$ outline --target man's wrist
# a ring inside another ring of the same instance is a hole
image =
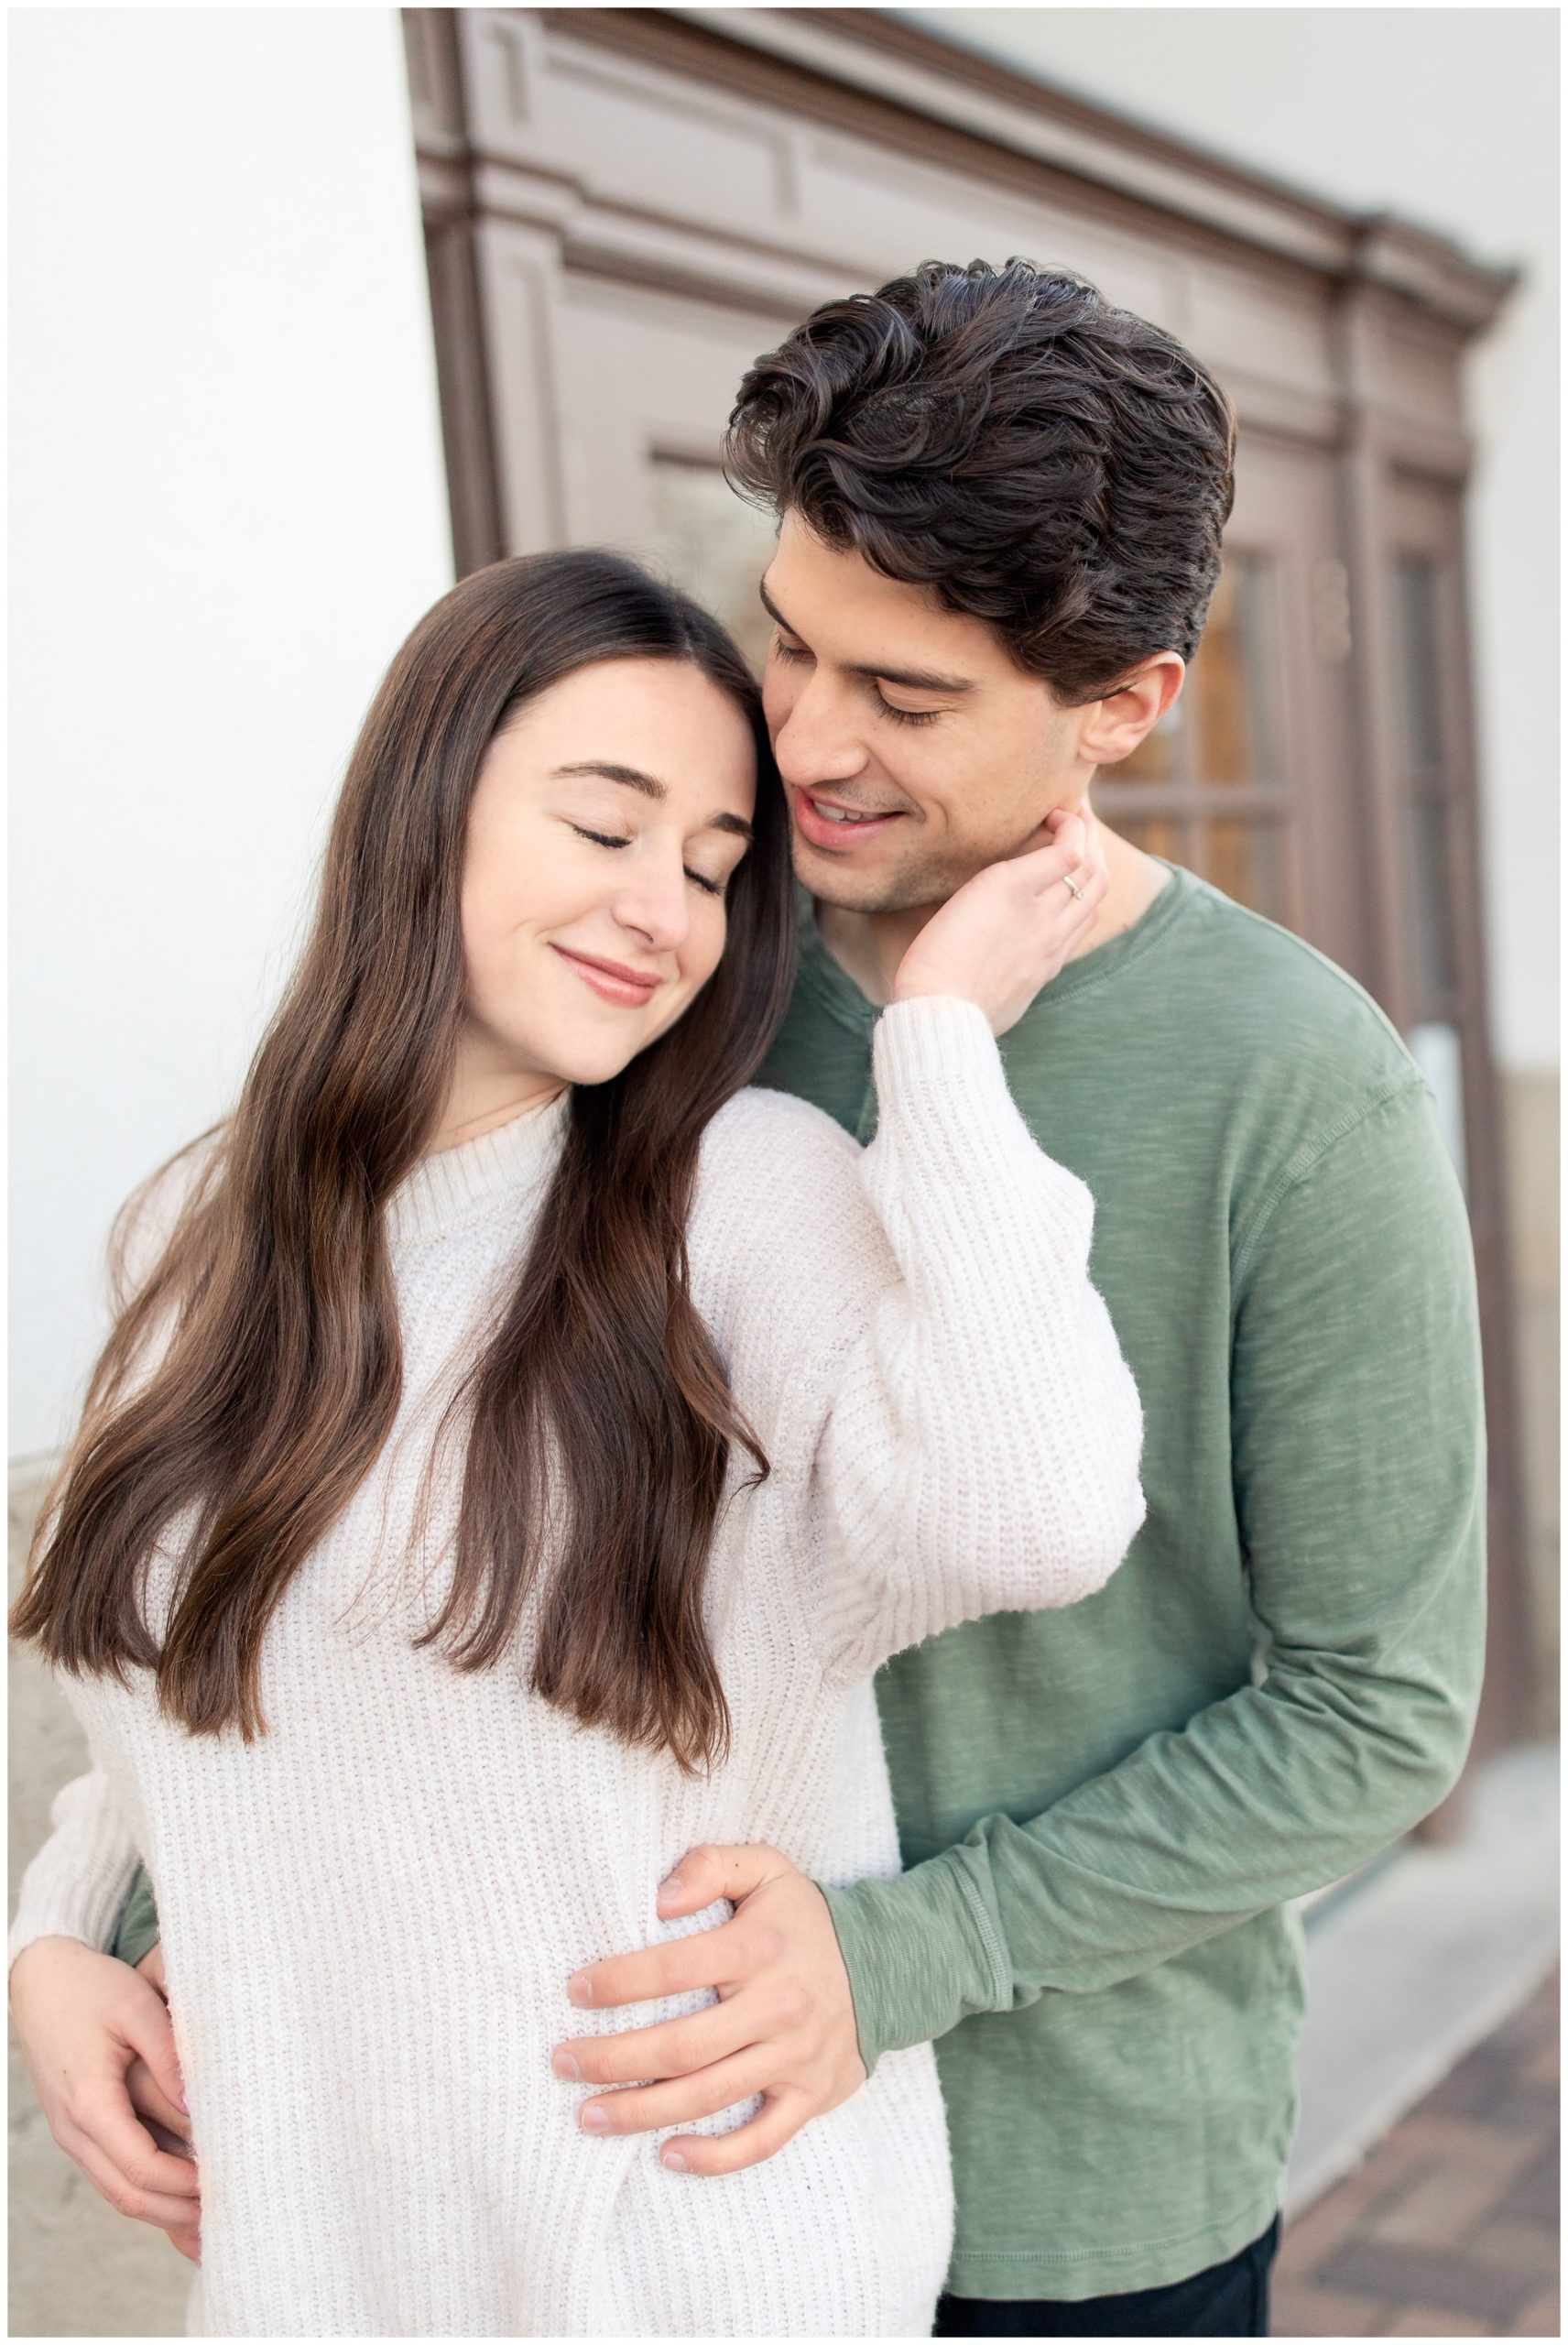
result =
[[[144,1867],[137,1870],[122,1908],[110,1949],[117,1958],[135,1967],[159,1943],[161,1932],[150,1880]]]
[[[944,2034],[962,2019],[976,2012],[1007,2008],[1011,2001],[1010,1975],[1004,1950],[983,1904],[971,1889],[963,1848],[954,1848],[891,1879],[865,1879],[845,1888],[823,1890],[850,1982],[859,2050],[869,2077],[882,2053],[904,2049]]]

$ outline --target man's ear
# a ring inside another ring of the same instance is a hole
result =
[[[1084,762],[1097,767],[1111,765],[1130,755],[1177,699],[1184,682],[1186,665],[1181,656],[1171,650],[1151,655],[1134,671],[1120,688],[1085,708],[1085,725],[1079,737],[1079,754]]]

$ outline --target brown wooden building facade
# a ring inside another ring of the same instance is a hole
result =
[[[771,534],[718,473],[719,439],[743,370],[813,307],[931,257],[1059,263],[1181,336],[1224,381],[1240,415],[1236,497],[1221,586],[1182,700],[1138,753],[1095,783],[1095,806],[1115,827],[1298,932],[1363,981],[1406,1035],[1436,1091],[1469,1199],[1481,1282],[1491,1440],[1492,1643],[1481,1742],[1506,1740],[1527,1704],[1529,1639],[1497,1100],[1485,998],[1461,500],[1471,458],[1461,402],[1461,362],[1513,281],[1398,219],[1354,215],[1086,104],[870,9],[409,9],[405,15],[458,568],[545,546],[610,541],[662,563],[758,651],[767,633],[755,592]]]

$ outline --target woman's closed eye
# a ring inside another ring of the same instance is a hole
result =
[[[613,851],[629,846],[633,842],[629,836],[618,836],[598,833],[573,822],[569,825],[577,835]],[[725,892],[724,883],[712,879],[684,866],[686,877],[703,891],[721,900]]]

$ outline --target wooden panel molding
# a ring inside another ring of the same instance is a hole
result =
[[[1463,622],[1462,490],[1473,459],[1464,402],[1465,355],[1517,280],[1409,222],[1354,213],[1062,93],[871,8],[590,7],[410,9],[405,18],[459,569],[512,551],[599,540],[646,551],[679,503],[668,460],[712,471],[736,382],[756,355],[821,303],[904,272],[921,257],[1028,256],[1082,274],[1113,300],[1171,329],[1215,370],[1238,410],[1237,499],[1226,547],[1269,563],[1279,644],[1271,683],[1283,743],[1277,804],[1244,790],[1225,808],[1191,771],[1174,782],[1104,778],[1107,816],[1170,820],[1194,856],[1220,817],[1273,844],[1281,914],[1366,984],[1402,1031],[1434,1014],[1417,1001],[1392,575],[1401,530],[1417,507],[1442,539],[1457,853],[1446,910],[1460,947],[1454,1018],[1463,1031],[1465,1140],[1486,1315],[1499,1622],[1482,1737],[1503,1736],[1523,1698],[1518,1478],[1494,1076],[1487,1044]],[[728,594],[753,551],[735,540],[712,592]]]

